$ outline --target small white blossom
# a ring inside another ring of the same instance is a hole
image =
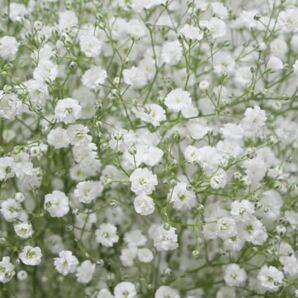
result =
[[[135,194],[140,195],[142,194],[149,195],[154,191],[157,184],[158,184],[157,178],[158,177],[151,172],[151,171],[146,168],[138,168],[131,174],[129,178],[131,183],[131,189]]]
[[[179,88],[174,90],[173,90],[166,96],[165,101],[165,105],[172,111],[177,112],[181,111],[185,109],[190,105],[192,100],[190,96],[189,92],[183,90]]]
[[[230,264],[225,267],[224,273],[224,277],[225,283],[229,286],[238,286],[243,285],[246,279],[246,273],[243,269],[242,270],[238,264]]]
[[[22,222],[14,225],[14,229],[16,233],[20,238],[25,239],[30,238],[33,234],[33,228],[31,224],[26,222]]]
[[[178,210],[184,210],[184,211],[192,209],[197,203],[196,196],[194,192],[188,189],[189,186],[184,182],[178,182],[172,190],[170,190],[169,197],[170,202],[172,203],[174,208]]]
[[[279,289],[283,282],[284,276],[284,274],[274,266],[270,266],[264,265],[259,272],[257,278],[260,283],[261,286],[266,290],[271,292],[275,292]]]
[[[76,270],[76,275],[78,282],[85,284],[89,283],[92,279],[95,269],[96,265],[94,264],[89,260],[86,260],[79,265]]]
[[[102,48],[102,44],[100,40],[96,37],[91,35],[84,35],[80,36],[80,46],[81,50],[87,57],[91,57],[93,58],[97,57],[100,53]]]
[[[176,233],[176,229],[172,227],[170,227],[166,229],[161,225],[156,228],[153,233],[152,236],[154,243],[155,248],[159,251],[168,251],[175,250],[178,246],[178,238]]]
[[[180,296],[177,290],[168,286],[161,286],[156,290],[154,298],[180,298]]]
[[[81,108],[77,100],[70,98],[65,98],[58,101],[55,108],[55,118],[60,122],[67,124],[75,122],[79,117],[80,116]]]
[[[203,37],[203,32],[197,27],[192,26],[187,24],[185,24],[180,30],[179,32],[186,38],[193,40],[201,40]]]
[[[54,258],[54,265],[57,271],[63,275],[65,276],[69,274],[70,273],[74,273],[79,263],[77,258],[74,256],[72,252],[67,250],[64,250],[59,252],[59,257]]]
[[[15,274],[14,268],[15,270],[15,268],[13,264],[11,263],[10,258],[10,257],[5,256],[7,257],[2,257],[2,259],[0,262],[0,282],[2,283],[6,283],[10,281],[13,277]]]
[[[28,245],[24,247],[22,251],[19,255],[19,257],[24,264],[27,265],[32,266],[36,266],[40,264],[41,262],[42,256],[41,249],[38,247],[33,247]]]
[[[119,237],[117,234],[117,227],[109,223],[103,223],[105,224],[101,224],[99,228],[96,231],[96,241],[100,244],[107,247],[111,247],[116,243],[119,241]]]
[[[66,215],[69,211],[69,200],[67,196],[63,192],[59,191],[54,191],[50,194],[46,194],[44,202],[44,207],[49,213],[51,217],[62,217]]]
[[[68,147],[70,143],[70,140],[66,130],[60,127],[59,127],[52,129],[49,133],[47,137],[47,142],[56,149],[59,149]]]
[[[171,65],[174,65],[179,63],[182,57],[182,48],[179,41],[169,41],[171,42],[167,42],[163,45],[162,50],[161,59],[163,63]]]
[[[146,248],[140,248],[139,250],[138,248],[137,254],[138,260],[143,263],[150,263],[153,259],[154,257],[152,251]]]
[[[15,38],[16,37],[10,36],[2,36],[4,37],[0,38],[0,57],[5,60],[12,60],[14,59],[16,55],[18,50],[19,44]]]
[[[136,288],[134,284],[130,282],[121,282],[115,286],[114,290],[114,294],[115,298],[136,298],[137,296]]]
[[[136,213],[145,216],[149,215],[153,213],[155,209],[155,205],[153,199],[150,197],[144,194],[141,194],[135,198],[134,201],[134,206]]]
[[[92,66],[91,68],[84,73],[82,77],[82,81],[83,85],[92,90],[96,90],[101,87],[102,83],[103,85],[107,77],[107,73],[105,70],[98,66]]]

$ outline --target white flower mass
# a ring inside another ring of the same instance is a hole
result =
[[[52,297],[83,298],[298,298],[298,0],[0,0],[0,298],[43,298]]]

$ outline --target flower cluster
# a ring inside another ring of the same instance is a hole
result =
[[[65,0],[0,1],[0,221],[0,297],[181,298],[298,297],[298,4],[296,0]]]

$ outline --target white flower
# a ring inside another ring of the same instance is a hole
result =
[[[106,247],[111,247],[116,243],[119,241],[119,237],[117,234],[117,227],[112,224],[108,223],[104,223],[103,225],[102,223],[96,231],[96,241],[102,245]]]
[[[77,100],[70,98],[65,98],[58,101],[55,108],[55,118],[60,122],[67,124],[75,122],[79,117],[80,116],[81,108]]]
[[[78,266],[76,271],[76,275],[78,282],[85,284],[90,282],[92,279],[95,269],[96,265],[94,264],[89,260],[86,260],[79,265],[81,266]]]
[[[265,111],[261,109],[260,108],[259,106],[255,106],[252,108],[247,108],[245,112],[245,115],[242,121],[241,120],[241,125],[243,129],[246,136],[251,137],[259,135],[266,123],[267,118],[266,115]]]
[[[129,69],[125,69],[123,72],[123,78],[124,82],[128,85],[130,85],[136,89],[137,89],[141,88],[145,86],[147,82],[147,77],[145,71],[139,67],[134,67],[134,66]]]
[[[184,156],[187,162],[192,163],[194,163],[198,161],[199,159],[199,151],[197,147],[190,145],[186,147],[184,152]]]
[[[252,159],[246,160],[243,162],[243,166],[245,169],[246,174],[248,179],[248,183],[252,185],[253,186],[257,186],[264,177],[265,177],[267,169],[264,160],[261,158],[257,157]]]
[[[165,110],[159,105],[153,103],[151,104],[147,104],[143,107],[141,108],[136,110],[135,112],[138,118],[147,123],[149,123],[153,125],[154,127],[158,127],[159,126],[161,122],[166,120]]]
[[[28,245],[24,247],[22,251],[19,255],[19,257],[24,264],[27,265],[32,266],[36,266],[40,264],[41,262],[42,255],[41,250],[39,247],[33,247]]]
[[[191,104],[192,100],[190,95],[188,91],[185,91],[180,88],[173,90],[166,96],[165,100],[165,104],[171,111],[178,112],[183,110],[187,108]]]
[[[64,249],[64,246],[62,242],[62,238],[59,235],[55,234],[51,234],[45,238],[45,242],[47,246],[47,247],[52,253],[57,254]]]
[[[212,9],[214,13],[214,14],[220,18],[225,19],[228,17],[228,10],[222,3],[218,2],[214,2],[212,3],[211,4]]]
[[[297,17],[298,9],[296,8],[292,8],[285,10],[281,11],[278,17],[278,23],[282,31],[287,32],[291,32],[293,33],[298,32],[298,21]]]
[[[224,249],[227,251],[236,252],[240,251],[243,247],[245,243],[245,240],[244,240],[237,235],[236,235],[231,236],[231,237],[224,240]]]
[[[257,9],[253,9],[248,11],[247,10],[243,10],[238,17],[235,22],[235,26],[241,28],[256,29],[256,28],[260,29],[260,23],[254,17],[259,15],[259,11]]]
[[[243,87],[248,85],[251,82],[252,78],[252,73],[250,67],[246,66],[241,66],[237,68],[234,74],[235,80],[236,83]]]
[[[147,239],[143,234],[141,230],[137,229],[134,229],[130,231],[126,233],[125,232],[124,240],[128,245],[128,247],[137,247],[144,246],[147,240]]]
[[[216,39],[219,38],[224,37],[226,33],[226,26],[225,22],[220,19],[216,17],[212,17],[210,20],[206,21],[201,21],[200,23],[201,27],[204,27],[208,29],[212,37]]]
[[[44,82],[48,80],[53,81],[57,78],[58,74],[58,68],[56,64],[49,60],[41,60],[35,69],[33,73],[33,76],[35,80],[39,81]]]
[[[167,229],[164,228],[163,225],[161,225],[157,227],[156,228],[150,237],[153,238],[154,243],[154,247],[159,251],[168,251],[175,250],[178,246],[178,238],[176,233],[176,229],[173,227],[167,227]]]
[[[218,237],[222,239],[227,239],[233,236],[237,235],[237,228],[236,223],[234,219],[230,217],[222,217],[217,221],[216,228]]]
[[[233,287],[234,286],[238,286],[243,285],[245,281],[247,276],[245,271],[243,269],[242,270],[238,264],[230,264],[226,266],[224,270],[224,278],[226,285]]]
[[[22,208],[19,202],[11,198],[9,198],[1,202],[1,211],[2,215],[6,221],[11,222],[15,221],[20,218],[22,212]]]
[[[172,203],[174,208],[178,210],[184,210],[184,211],[192,209],[196,205],[197,201],[196,200],[196,196],[194,192],[190,190],[188,190],[188,184],[184,182],[178,182],[172,190],[170,190],[169,197],[170,202]]]
[[[17,95],[13,93],[4,93],[0,90],[0,117],[1,117],[8,120],[13,120],[16,116],[20,114],[22,110],[22,104]]]
[[[227,182],[227,175],[225,171],[221,168],[220,167],[212,177],[211,176],[210,182],[210,186],[214,189],[220,189],[224,188]]]
[[[83,85],[92,90],[97,90],[105,81],[107,77],[107,73],[105,70],[98,66],[93,66],[88,70],[86,71],[82,77],[82,81]]]
[[[160,162],[161,162],[163,155],[164,154],[162,150],[157,147],[153,146],[146,146],[139,145],[141,146],[136,146],[137,148],[137,154],[135,155],[139,155],[140,153],[142,156],[140,159],[146,166],[150,166],[151,167],[155,166]],[[136,156],[136,159],[139,159],[138,156]]]
[[[52,46],[49,44],[44,44],[36,54],[36,52],[32,53],[32,57],[36,60],[42,61],[45,60],[50,60],[54,57],[56,52],[54,51]]]
[[[278,57],[282,59],[285,58],[286,55],[288,51],[288,46],[285,40],[284,40],[280,38],[276,38],[276,39],[272,41],[270,45],[270,49],[273,55]]]
[[[179,41],[171,41],[164,43],[164,44],[162,48],[161,57],[162,62],[169,65],[175,65],[179,63],[182,57],[182,48]]]
[[[58,26],[61,31],[68,31],[74,27],[76,27],[78,24],[78,19],[74,11],[68,10],[59,13],[59,22]]]
[[[208,3],[207,0],[195,0],[194,2],[194,6],[198,9],[202,11],[206,11],[208,7]]]
[[[129,179],[131,183],[131,189],[135,194],[139,195],[143,194],[150,195],[155,189],[158,183],[157,178],[158,177],[151,172],[151,171],[146,168],[138,168],[130,175]]]
[[[106,289],[101,289],[97,295],[96,298],[114,298],[114,297],[110,292],[109,290],[105,288]]]
[[[285,217],[286,219],[295,230],[298,226],[298,212],[293,211],[289,211],[289,210],[285,212]]]
[[[87,159],[94,161],[97,157],[96,153],[97,147],[95,144],[90,142],[90,143],[85,144],[83,143],[77,146],[75,146],[72,148],[72,152],[75,160],[77,163],[81,162]]]
[[[267,66],[267,67],[271,69],[273,71],[278,71],[283,69],[283,63],[281,59],[277,57],[272,55],[272,57],[271,55],[268,61]]]
[[[283,266],[283,271],[284,271],[286,275],[293,277],[298,275],[298,259],[294,256],[281,256],[279,259],[281,263]]]
[[[26,87],[30,96],[30,98],[31,102],[37,106],[42,107],[43,107],[46,105],[49,94],[47,85],[42,81],[34,80],[36,79],[33,79],[26,81],[24,84]]]
[[[14,225],[14,229],[16,233],[20,238],[25,239],[30,238],[33,234],[33,229],[31,224],[32,223],[22,222]]]
[[[102,43],[97,37],[90,35],[83,35],[81,36],[80,37],[80,46],[81,50],[87,57],[91,57],[93,58],[97,57],[100,53],[102,48]]]
[[[10,36],[2,36],[4,37],[0,38],[0,57],[5,60],[13,60],[15,57],[18,50],[19,44],[15,38],[16,37]]]
[[[18,22],[22,21],[22,20],[27,13],[28,15],[28,11],[25,5],[20,3],[11,3],[10,6],[10,11],[9,16],[10,20],[14,22]]]
[[[98,196],[100,196],[103,190],[103,186],[100,182],[94,181],[84,181],[79,183],[78,183],[74,191],[74,196],[82,203],[88,204],[95,200]]]
[[[199,84],[199,89],[203,91],[208,90],[210,85],[208,81],[206,80],[202,80]]]
[[[195,161],[199,163],[203,169],[207,174],[211,174],[217,171],[219,167],[222,163],[223,161],[223,157],[221,156],[216,148],[209,146],[203,146],[205,147],[198,148],[196,154],[197,154],[197,158]]]
[[[24,270],[20,270],[17,274],[17,278],[18,280],[23,281],[27,279],[28,275],[28,273]]]
[[[177,290],[172,288],[168,286],[161,286],[156,290],[154,298],[180,298],[180,296]]]
[[[73,124],[75,125],[70,125],[67,129],[67,133],[69,137],[71,145],[77,146],[91,142],[92,138],[89,134],[88,136],[89,131],[88,127],[85,126],[80,124]]]
[[[206,122],[204,122],[199,119],[194,119],[187,122],[187,130],[191,137],[196,140],[202,139],[209,131],[211,131],[213,130],[204,123]]]
[[[134,38],[138,39],[146,35],[146,28],[144,24],[138,20],[136,19],[131,19],[127,24],[127,31],[130,36]]]
[[[153,213],[155,209],[155,205],[153,199],[150,197],[144,194],[141,194],[134,199],[134,206],[136,213],[145,216],[149,215]]]
[[[261,245],[266,241],[268,236],[266,230],[266,229],[262,222],[254,217],[255,216],[250,216],[246,221],[237,223],[240,226],[238,226],[240,234],[243,239],[256,245]]]
[[[129,246],[131,247],[124,248],[121,250],[120,261],[121,259],[121,264],[125,267],[131,267],[134,265],[134,261],[137,255],[137,247],[133,246]]]
[[[2,257],[2,259],[0,262],[0,282],[2,283],[6,283],[10,281],[13,277],[15,274],[15,270],[14,272],[15,267],[14,266],[10,261],[10,257],[6,256],[7,257]]]
[[[114,294],[115,298],[136,298],[137,296],[136,288],[134,284],[130,282],[121,282],[115,286],[114,290]]]
[[[1,157],[0,160],[0,181],[2,181],[13,177],[14,175],[13,169],[14,165],[14,161],[12,157]]]
[[[259,205],[260,205],[256,213],[258,217],[271,221],[277,220],[280,216],[281,207],[283,206],[283,201],[280,195],[277,191],[271,190],[267,190],[269,191],[264,192],[261,197],[259,201]]]
[[[233,74],[233,73],[235,69],[235,61],[231,54],[227,51],[220,51],[220,52],[214,55],[213,62],[214,69],[215,73],[220,74]]]
[[[247,200],[242,200],[240,201],[236,200],[231,203],[231,214],[236,218],[242,220],[248,220],[251,214],[252,215],[254,212],[254,204],[251,202]]]
[[[263,265],[257,276],[257,278],[260,283],[260,284],[264,289],[269,291],[274,292],[278,291],[283,282],[284,276],[284,274],[275,267],[271,266]]]
[[[186,38],[193,40],[201,40],[203,37],[203,32],[197,27],[192,26],[187,24],[185,24],[179,31],[179,33],[183,35]]]
[[[70,273],[74,273],[76,270],[78,263],[79,265],[78,259],[74,256],[72,252],[67,250],[64,250],[59,252],[59,257],[54,258],[54,265],[57,271],[63,275],[65,276],[69,274]]]
[[[45,196],[44,207],[49,213],[51,217],[62,217],[66,215],[69,211],[69,200],[65,193],[60,191],[53,191],[52,193],[48,194]]]
[[[153,259],[154,257],[152,251],[147,248],[139,248],[137,252],[137,256],[139,261],[143,263],[150,263]]]
[[[221,133],[224,138],[224,139],[236,142],[241,142],[243,138],[244,134],[244,130],[243,130],[242,126],[234,123],[228,123],[224,125],[220,130]]]
[[[47,137],[47,142],[56,149],[66,148],[69,146],[70,142],[69,137],[66,130],[60,127],[59,127],[52,129],[49,133]]]

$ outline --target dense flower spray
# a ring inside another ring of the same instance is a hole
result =
[[[294,0],[134,0],[0,0],[0,297],[185,298],[298,297],[298,64],[298,3]]]

